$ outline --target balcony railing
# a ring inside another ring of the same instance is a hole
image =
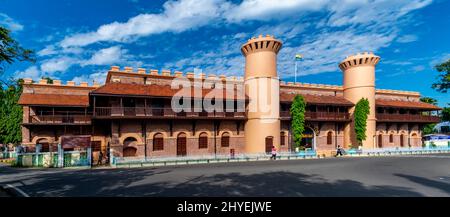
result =
[[[90,124],[91,122],[91,115],[30,115],[30,117],[29,122],[24,124],[66,124],[70,125],[83,124]]]
[[[130,118],[139,117],[172,118],[235,118],[245,118],[245,112],[205,112],[207,111],[198,112],[194,111],[190,112],[181,111],[183,112],[176,112],[169,108],[160,108],[138,107],[95,107],[94,117],[99,118],[108,118],[123,117]]]
[[[307,112],[309,111],[305,112],[305,119],[307,120],[326,121],[343,121],[351,119],[348,113],[336,112]],[[291,117],[290,112],[288,111],[281,111],[280,114],[280,118],[283,119],[290,119]]]
[[[440,121],[440,119],[438,116],[415,114],[393,114],[381,113],[377,113],[376,115],[377,121],[392,122],[425,122],[436,123]]]

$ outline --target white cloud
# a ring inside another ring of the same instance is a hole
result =
[[[66,56],[61,56],[63,57],[59,57],[47,60],[41,64],[40,68],[41,68],[42,71],[51,73],[58,72],[63,72],[65,71],[73,65],[78,63],[79,61],[78,59]]]
[[[399,37],[397,40],[397,42],[402,43],[408,43],[413,42],[418,40],[418,37],[415,35],[406,35]]]
[[[23,71],[16,71],[15,74],[15,78],[31,78],[36,81],[40,79],[42,77],[42,73],[39,70],[37,66],[32,66]]]
[[[122,60],[124,56],[127,52],[127,50],[123,50],[118,46],[114,46],[108,48],[102,49],[96,52],[90,59],[85,61],[81,63],[81,66],[92,65],[103,65],[116,64],[122,61]]]
[[[239,22],[245,20],[269,20],[275,18],[286,17],[301,12],[318,10],[322,8],[326,5],[328,1],[324,0],[259,0],[244,0],[241,4],[232,6],[231,9],[224,14],[226,18],[229,22]]]
[[[86,66],[93,65],[128,64],[134,67],[143,66],[142,62],[136,60],[140,55],[133,56],[118,43],[130,43],[141,37],[168,32],[178,33],[206,26],[213,26],[226,27],[231,24],[243,26],[248,21],[261,21],[259,28],[223,36],[220,41],[209,40],[204,43],[215,44],[210,50],[206,49],[176,59],[168,60],[164,67],[191,70],[195,67],[202,68],[205,72],[218,74],[237,75],[242,75],[243,71],[244,59],[240,53],[240,45],[249,37],[261,34],[271,34],[284,41],[284,46],[279,55],[279,71],[281,76],[286,77],[293,76],[293,58],[296,53],[303,53],[306,58],[301,64],[303,74],[313,74],[338,70],[337,65],[345,56],[353,53],[367,51],[377,51],[381,48],[389,46],[400,31],[398,25],[402,16],[430,4],[432,0],[398,0],[394,1],[380,0],[338,0],[334,1],[316,0],[245,0],[238,4],[225,0],[172,0],[165,3],[160,13],[136,15],[125,22],[115,22],[103,25],[93,31],[68,35],[60,42],[46,47],[37,53],[41,56],[53,56],[42,63],[41,70],[51,72],[62,72],[74,65]],[[94,53],[89,45],[107,41],[108,47],[103,47]],[[305,21],[304,17],[319,11],[324,15],[316,18],[310,16]],[[285,19],[280,22],[264,22],[272,19]],[[93,53],[88,59],[84,56]],[[85,76],[78,79],[84,78],[91,79]],[[308,34],[304,33],[307,28]]]
[[[304,58],[299,65],[299,70],[301,75],[314,74],[333,71],[338,71],[338,65],[346,56],[366,51],[376,51],[381,48],[388,46],[395,36],[394,34],[369,33],[359,34],[353,31],[340,31],[338,32],[326,32],[318,35],[309,42],[297,47],[285,47],[280,51],[278,61],[279,61],[278,68],[280,76],[285,77],[293,76],[294,68],[294,57],[296,53],[303,54]]]
[[[221,4],[224,0],[183,0],[181,1],[169,1],[163,4],[163,13],[157,14],[141,14],[130,19],[124,23],[116,22],[100,26],[96,31],[92,32],[78,34],[67,37],[59,44],[63,47],[80,46],[84,46],[98,42],[105,41],[110,41],[121,42],[128,41],[135,37],[139,37],[166,32],[180,32],[206,25],[213,19],[218,18],[221,14],[223,10],[228,4]]]
[[[19,23],[7,15],[3,13],[0,13],[0,24],[1,26],[5,26],[8,29],[12,31],[19,31],[23,30],[24,26]]]
[[[55,46],[53,45],[49,45],[47,46],[43,49],[37,52],[37,55],[40,56],[46,56],[55,54],[59,53],[55,50]]]
[[[75,77],[71,80],[78,83],[83,82],[88,82],[89,84],[93,84],[95,80],[95,82],[100,84],[104,84],[106,78],[107,72],[105,71],[101,72],[98,72],[87,75],[85,74],[78,76]]]
[[[419,66],[414,66],[412,69],[416,72],[424,71],[426,69],[425,66],[421,65],[417,65]]]

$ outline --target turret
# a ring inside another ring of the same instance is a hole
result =
[[[282,46],[282,42],[269,35],[265,37],[261,35],[257,38],[252,38],[240,48],[245,58],[245,92],[249,99],[249,103],[246,108],[247,120],[244,127],[245,133],[245,148],[247,153],[263,153],[271,150],[272,146],[279,148],[280,134],[279,105],[279,79],[277,75],[277,55]]]
[[[366,52],[362,54],[359,53],[348,57],[339,64],[339,68],[343,71],[343,85],[344,97],[355,104],[362,98],[367,98],[370,106],[370,114],[368,115],[366,135],[366,139],[363,143],[363,149],[368,149],[375,148],[374,138],[376,131],[375,101],[375,67],[381,58],[371,53]],[[344,138],[345,146],[350,144],[357,145],[356,137],[354,129],[354,120],[352,123],[347,125],[344,130]],[[353,118],[354,107],[349,110],[351,115]]]

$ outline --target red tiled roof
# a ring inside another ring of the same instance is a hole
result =
[[[303,94],[299,94],[302,95],[308,104],[329,104],[347,106],[352,106],[355,105],[351,102],[340,96],[335,96],[317,95]],[[292,102],[294,98],[297,94],[281,93],[280,96],[280,101],[283,102]]]
[[[178,93],[181,94],[180,89],[173,89],[168,85],[153,85],[155,84],[149,85],[137,84],[121,83],[108,83],[93,91],[92,90],[92,94],[97,95],[123,95],[142,96],[165,97],[171,97]],[[228,93],[225,89],[223,93],[225,98],[230,98],[236,96],[236,93]],[[210,93],[212,89],[202,89],[202,97],[206,97],[208,93]],[[190,95],[194,97],[194,91],[192,88]],[[239,96],[238,99],[245,99]]]
[[[49,105],[54,106],[70,106],[85,107],[89,106],[89,96],[87,95],[72,95],[50,94],[37,94],[23,93],[20,97],[19,102],[17,102],[21,105],[36,105],[45,106]]]
[[[430,104],[422,102],[409,101],[391,100],[380,99],[376,99],[376,106],[381,107],[392,107],[411,108],[422,109],[437,110],[441,110],[441,108],[437,106]]]

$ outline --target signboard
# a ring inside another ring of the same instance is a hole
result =
[[[69,149],[86,148],[90,147],[91,140],[91,136],[62,136],[61,139],[61,144],[63,149]]]

